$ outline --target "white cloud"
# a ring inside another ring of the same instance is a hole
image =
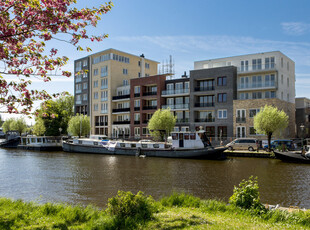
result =
[[[308,24],[301,22],[284,22],[282,23],[281,24],[282,28],[286,34],[291,35],[299,36],[304,34],[310,32],[310,24]]]

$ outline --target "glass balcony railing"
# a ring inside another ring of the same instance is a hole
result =
[[[195,103],[195,107],[214,107],[214,102],[210,103]]]
[[[156,110],[157,108],[157,106],[145,106],[144,105],[143,110]]]
[[[264,64],[248,65],[243,65],[237,68],[238,72],[254,72],[258,71],[275,70],[276,68],[276,64],[274,63],[270,63],[268,64]]]
[[[210,91],[214,90],[214,86],[208,86],[204,87],[198,86],[199,87],[195,87],[195,91]]]
[[[128,95],[125,95],[113,96],[112,99],[113,100],[128,99],[130,98],[130,97],[129,93]]]
[[[157,91],[153,92],[145,92],[144,91],[143,96],[146,96],[157,95]]]
[[[82,101],[80,100],[76,100],[76,104],[82,104]]]
[[[199,118],[195,119],[195,122],[215,122],[215,118],[213,117],[211,118]]]
[[[183,94],[187,94],[189,93],[189,89],[176,89],[174,90],[166,90],[162,91],[162,95],[174,95]]]
[[[189,122],[189,118],[183,118],[181,119],[176,119],[176,123],[179,123],[177,124],[182,123],[188,123]]]
[[[130,124],[130,121],[114,121],[113,124],[116,125],[126,124]]]
[[[171,110],[180,109],[189,109],[189,104],[172,104],[170,105],[162,105],[162,109],[165,109],[170,108]]]
[[[108,112],[108,110],[101,110],[101,114],[107,114]]]
[[[246,122],[246,118],[244,117],[237,117],[236,120],[237,123],[245,123]]]
[[[113,109],[112,111],[113,113],[124,112],[130,112],[130,108],[119,108],[117,109]]]

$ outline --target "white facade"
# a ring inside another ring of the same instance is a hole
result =
[[[288,102],[295,103],[295,63],[289,58],[279,51],[272,51],[274,52],[269,52],[236,56],[202,61],[198,61],[194,62],[194,69],[201,69],[228,66],[236,66],[238,73],[237,85],[238,91],[238,99],[254,99],[273,98],[277,98]]]

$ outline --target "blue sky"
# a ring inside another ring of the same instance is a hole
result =
[[[264,0],[256,1],[234,0],[194,0],[190,1],[174,0],[115,0],[111,12],[103,16],[97,27],[89,31],[94,34],[109,33],[109,38],[100,43],[92,42],[84,43],[95,52],[107,49],[113,48],[137,55],[144,53],[147,58],[161,62],[168,59],[171,54],[175,62],[176,75],[180,75],[184,72],[193,69],[194,61],[231,56],[254,53],[279,50],[295,61],[296,83],[296,97],[310,97],[310,0]],[[73,79],[57,78],[50,84],[36,82],[32,83],[34,88],[43,88],[50,92],[68,91],[73,94]],[[58,48],[61,55],[67,55],[70,59],[66,69],[73,71],[73,60],[88,55],[88,52],[79,52],[74,48],[60,42],[53,42],[51,46]],[[86,7],[98,6],[103,1],[95,0],[77,0],[77,7]]]

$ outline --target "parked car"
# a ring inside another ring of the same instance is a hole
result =
[[[226,146],[228,149],[229,150],[247,150],[252,151],[257,150],[258,146],[258,140],[254,138],[238,138],[231,142],[226,145]]]
[[[282,144],[286,144],[285,145],[288,150],[290,150],[294,149],[293,141],[291,140],[274,140],[269,144],[271,144],[270,148],[273,149],[275,149],[279,147],[280,146],[282,146]],[[263,146],[264,150],[268,151],[268,144]]]

